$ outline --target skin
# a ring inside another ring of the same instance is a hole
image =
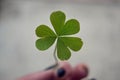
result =
[[[59,66],[56,68],[55,68],[48,70],[38,72],[30,74],[29,74],[18,79],[16,80],[80,80],[86,77],[87,77],[88,73],[88,69],[86,65],[84,64],[78,64],[74,67],[71,66],[68,62],[64,61],[63,62],[59,62]],[[59,68],[63,68],[66,72],[64,76],[60,78],[57,76],[57,71]]]

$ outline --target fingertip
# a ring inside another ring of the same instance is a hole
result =
[[[76,66],[76,70],[79,71],[79,75],[81,75],[81,78],[87,77],[89,72],[89,70],[86,64],[79,64]]]
[[[79,80],[88,76],[89,70],[87,66],[85,65],[87,64],[79,64],[75,66],[73,70],[73,72],[72,79],[75,80]]]

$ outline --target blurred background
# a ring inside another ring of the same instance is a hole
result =
[[[120,80],[120,26],[120,0],[0,0],[0,80],[14,80],[18,77],[34,72],[42,70],[46,67],[50,65],[54,64],[54,61],[52,53],[55,45],[54,45],[47,50],[45,51],[41,51],[37,50],[35,46],[35,42],[37,38],[35,34],[35,30],[38,25],[43,24],[49,25],[53,30],[53,28],[49,19],[51,12],[59,10],[60,10],[66,13],[67,19],[74,18],[80,21],[81,27],[81,32],[75,35],[78,36],[82,38],[84,42],[84,45],[80,51],[76,52],[72,52],[72,56],[70,60],[69,61],[73,66],[77,64],[78,63],[84,63],[88,65],[90,70],[89,78],[95,77],[98,80]]]

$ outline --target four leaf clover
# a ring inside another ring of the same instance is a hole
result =
[[[71,57],[71,53],[70,49],[74,51],[79,51],[81,48],[83,44],[82,40],[81,39],[77,37],[69,36],[67,35],[72,35],[78,33],[80,30],[80,26],[79,22],[75,19],[71,19],[65,22],[66,17],[64,13],[61,11],[54,11],[50,16],[50,20],[52,24],[55,31],[54,31],[51,29],[46,25],[41,25],[36,28],[36,33],[37,37],[39,37],[38,41],[37,39],[36,42],[36,47],[40,50],[46,50],[53,45],[53,44],[57,39],[56,45],[57,53],[57,57],[61,60],[67,60]]]

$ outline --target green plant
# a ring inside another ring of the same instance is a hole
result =
[[[74,51],[79,51],[81,48],[83,44],[82,40],[81,39],[77,37],[69,36],[67,35],[72,35],[78,33],[80,30],[80,26],[79,22],[75,19],[71,19],[65,22],[66,17],[64,13],[61,11],[54,11],[56,12],[52,12],[52,14],[50,16],[50,20],[52,24],[55,31],[55,32],[47,26],[43,24],[43,25],[38,26],[36,29],[36,33],[37,37],[39,37],[38,41],[37,39],[36,42],[36,47],[40,50],[45,50],[49,48],[55,41],[56,40],[57,40],[54,52],[53,54],[56,61],[57,63],[56,52],[57,50],[57,57],[61,60],[68,60],[71,56],[71,54],[70,49]]]

